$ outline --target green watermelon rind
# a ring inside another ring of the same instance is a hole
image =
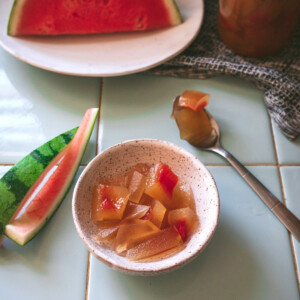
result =
[[[171,25],[177,25],[182,23],[183,22],[182,17],[180,13],[180,11],[177,4],[176,4],[175,0],[164,0],[165,4],[165,5],[168,9],[170,16]]]
[[[14,0],[10,14],[8,23],[7,28],[7,34],[12,36],[15,35],[18,22],[19,18],[18,18],[20,13],[22,9],[23,4],[27,1],[25,0]]]
[[[12,6],[12,8],[10,12],[9,19],[7,26],[7,33],[8,35],[12,35],[11,31],[11,27],[12,21],[13,16],[16,3],[17,0],[15,0]]]
[[[18,209],[21,204],[23,199],[40,176],[42,173],[57,156],[69,143],[72,139],[77,131],[78,127],[75,128],[57,136],[34,150],[18,162],[3,175],[0,180],[0,240],[4,232],[4,228],[8,223],[13,215]]]
[[[86,131],[84,137],[84,142],[81,146],[81,153],[78,157],[77,163],[69,177],[67,176],[64,186],[66,189],[59,197],[52,208],[49,210],[47,215],[35,229],[29,237],[22,240],[20,238],[15,232],[14,230],[10,230],[9,225],[5,227],[5,235],[16,243],[22,246],[26,245],[30,241],[42,230],[53,216],[61,204],[63,200],[67,194],[70,188],[78,170],[83,156],[89,140],[92,133],[95,122],[97,117],[98,109],[94,108],[93,111],[92,116],[90,120],[90,126]]]

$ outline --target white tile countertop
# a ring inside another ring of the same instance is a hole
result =
[[[196,89],[211,94],[208,109],[216,119],[221,129],[223,146],[244,164],[291,210],[300,218],[299,186],[300,174],[300,137],[294,141],[287,140],[270,120],[265,107],[262,94],[251,83],[228,77],[221,77],[204,80],[171,78],[142,73],[133,75],[107,78],[75,77],[52,73],[27,65],[0,49],[0,176],[29,152],[60,133],[79,125],[86,109],[92,107],[100,107],[99,115],[86,152],[74,182],[62,204],[48,224],[33,240],[23,247],[5,238],[0,251],[0,299],[50,299],[63,300],[67,299],[144,300],[188,300],[208,299],[227,300],[235,299],[294,300],[299,299],[299,284],[300,250],[299,244],[242,179],[223,159],[214,154],[201,151],[180,140],[176,123],[170,118],[173,98],[187,89]],[[71,204],[74,185],[80,173],[97,153],[119,142],[138,138],[155,138],[169,141],[185,148],[198,157],[208,168],[214,177],[219,191],[221,204],[219,225],[213,238],[203,253],[187,266],[168,274],[155,277],[140,277],[122,274],[109,268],[91,255],[80,240],[72,221]]]

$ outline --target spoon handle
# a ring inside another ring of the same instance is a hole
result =
[[[291,211],[287,209],[285,205],[280,202],[260,181],[239,162],[236,158],[223,148],[219,147],[209,149],[219,154],[225,158],[236,170],[258,195],[263,201],[277,217],[288,230],[294,235],[296,239],[300,242],[300,221]]]

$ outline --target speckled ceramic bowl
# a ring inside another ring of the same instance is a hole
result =
[[[84,170],[77,183],[74,191],[72,207],[74,222],[79,235],[91,253],[100,260],[113,268],[130,274],[143,275],[154,275],[163,273],[174,270],[190,261],[194,258],[203,250],[210,240],[215,232],[218,221],[219,213],[219,198],[217,188],[214,180],[209,172],[203,164],[194,156],[184,149],[171,143],[159,140],[144,139],[128,141],[118,144],[104,151],[93,159]],[[166,163],[181,180],[189,184],[192,188],[194,194],[197,214],[199,218],[200,225],[190,239],[183,246],[180,250],[168,256],[156,257],[156,260],[139,262],[137,261],[130,261],[95,242],[92,236],[97,232],[97,228],[90,218],[90,212],[93,188],[97,183],[100,178],[124,174],[133,166],[137,163],[145,163],[152,165],[158,162]]]

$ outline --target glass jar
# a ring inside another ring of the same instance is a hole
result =
[[[266,56],[275,54],[285,46],[292,36],[297,26],[300,15],[300,0],[219,0],[218,28],[221,39],[235,52],[242,55],[256,57]]]

